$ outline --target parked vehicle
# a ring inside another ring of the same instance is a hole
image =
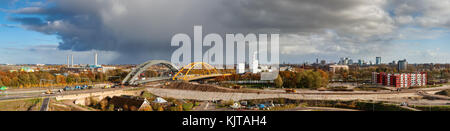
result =
[[[116,85],[112,86],[112,88],[122,88],[122,86],[120,85]]]
[[[82,85],[84,86],[81,86],[82,91],[83,90],[88,89],[88,86],[86,85]]]
[[[81,90],[81,86],[75,86],[75,90]]]

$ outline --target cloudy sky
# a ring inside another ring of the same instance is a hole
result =
[[[384,63],[406,58],[410,63],[450,63],[450,55],[448,51],[450,47],[450,0],[185,0],[181,1],[175,0],[0,0],[0,63],[20,64],[25,63],[48,63],[61,64],[65,63],[67,54],[75,54],[75,63],[93,64],[93,52],[100,52],[100,63],[107,64],[138,63],[152,59],[170,59],[172,53],[175,48],[170,46],[171,37],[178,33],[184,33],[192,35],[194,25],[202,25],[204,34],[211,33],[217,33],[223,35],[229,33],[262,33],[273,32],[280,33],[280,62],[293,63],[313,62],[317,58],[335,62],[341,57],[348,57],[355,60],[360,59],[374,62],[376,56],[381,56]]]

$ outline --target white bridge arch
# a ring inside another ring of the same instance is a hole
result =
[[[173,72],[178,72],[178,68],[170,62],[165,60],[149,60],[151,61],[143,62],[145,63],[139,65],[135,68],[123,79],[122,84],[135,85],[139,84],[137,80],[137,79],[142,72],[143,72],[148,68],[153,65],[161,64],[167,67]],[[165,79],[164,77],[163,79]]]

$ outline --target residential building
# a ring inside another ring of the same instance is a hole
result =
[[[427,80],[427,75],[425,72],[415,73],[395,73],[395,74],[380,72],[381,73],[373,72],[372,75],[372,83],[375,84],[379,84],[387,86],[391,86],[399,88],[407,88],[417,86],[426,86]]]

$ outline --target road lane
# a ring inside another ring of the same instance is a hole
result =
[[[40,111],[48,111],[48,109],[50,98],[48,97],[46,98],[44,98],[42,105],[40,109]]]

